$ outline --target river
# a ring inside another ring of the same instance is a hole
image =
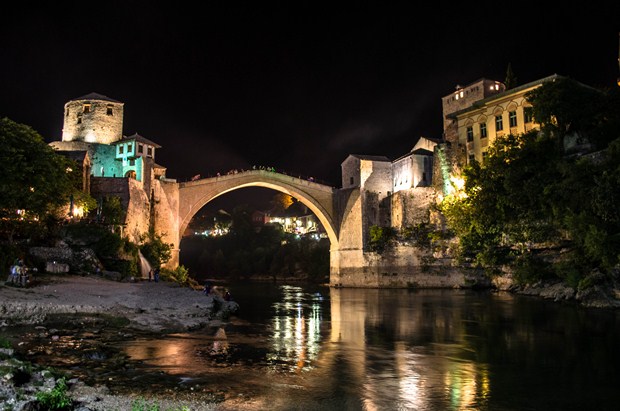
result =
[[[207,393],[214,399],[235,397],[243,401],[268,403],[271,410],[413,410],[425,411],[468,410],[516,411],[529,410],[619,410],[620,406],[617,394],[620,381],[620,313],[612,310],[590,309],[513,294],[471,290],[337,289],[316,286],[248,283],[226,285],[242,309],[222,327],[166,336],[134,335],[129,338],[116,338],[105,343],[126,356],[131,367],[120,372],[106,371],[104,377],[119,390],[140,384],[158,391],[181,387]]]

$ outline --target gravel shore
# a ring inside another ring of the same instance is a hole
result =
[[[0,327],[19,324],[43,324],[48,314],[67,313],[99,313],[128,318],[129,328],[157,332],[172,332],[187,331],[218,324],[225,320],[227,314],[235,311],[238,307],[235,302],[225,302],[217,292],[207,296],[201,291],[167,282],[118,282],[95,276],[46,275],[29,287],[23,288],[0,284]],[[139,397],[111,395],[106,387],[89,387],[78,381],[71,381],[69,393],[73,399],[79,402],[78,410],[130,410]],[[156,404],[158,408],[148,407],[143,409],[176,410],[209,410],[256,409],[250,404],[214,404],[191,398],[182,401],[163,398],[147,399],[147,404]],[[31,409],[35,391],[27,395],[28,387],[20,386],[21,396],[11,386],[11,373],[0,377],[0,409],[26,410]],[[0,358],[0,363],[13,360]],[[47,386],[55,384],[48,379]],[[34,390],[35,380],[30,388]],[[220,308],[216,312],[214,306]]]

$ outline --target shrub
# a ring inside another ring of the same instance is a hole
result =
[[[369,250],[376,252],[381,253],[395,240],[396,234],[395,230],[390,227],[382,227],[374,225],[370,227],[370,233]]]
[[[72,405],[72,399],[67,394],[67,386],[64,378],[60,378],[56,383],[55,387],[49,392],[40,392],[35,395],[39,403],[48,410],[68,410]]]

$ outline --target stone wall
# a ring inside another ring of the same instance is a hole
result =
[[[123,103],[105,100],[72,100],[65,104],[65,111],[62,138],[63,141],[83,141],[91,143],[109,144],[122,139],[123,117]]]
[[[151,186],[153,193],[153,210],[154,226],[155,232],[161,235],[164,242],[174,244],[177,248],[173,249],[171,259],[165,267],[173,269],[178,266],[180,249],[177,247],[180,243],[180,231],[179,222],[177,217],[179,212],[179,186],[175,180],[169,180],[164,179],[160,180],[153,180]]]
[[[127,179],[129,194],[129,199],[126,211],[126,224],[124,234],[133,242],[140,243],[142,235],[147,234],[149,229],[151,212],[151,204],[146,192],[143,189],[142,183],[134,179],[129,178]]]
[[[341,165],[341,172],[342,188],[347,189],[360,186],[360,159],[353,156],[349,156]]]
[[[129,202],[129,187],[128,178],[97,177],[91,179],[91,194],[93,198],[97,199],[108,196],[119,197],[121,202],[125,210],[128,206]]]
[[[350,252],[345,256],[341,255],[340,271],[338,275],[331,278],[330,285],[334,286],[368,288],[466,288],[476,286],[489,286],[490,282],[485,276],[478,272],[461,268],[454,265],[452,260],[448,258],[435,258],[429,250],[410,246],[400,245],[381,255],[374,253],[366,252],[355,255]]]
[[[429,215],[429,207],[435,202],[437,194],[434,188],[430,187],[419,187],[407,190],[402,190],[392,195],[392,227],[398,230],[401,230],[406,227],[430,222]]]
[[[91,195],[96,199],[107,196],[120,198],[124,210],[126,214],[125,222],[126,224],[123,233],[126,236],[133,242],[139,243],[141,235],[148,232],[150,220],[151,208],[149,199],[143,188],[142,183],[134,179],[126,178],[116,178],[98,177],[91,180]]]

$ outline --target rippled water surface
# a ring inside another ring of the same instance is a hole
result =
[[[620,317],[615,311],[586,309],[570,305],[505,294],[464,290],[372,290],[265,284],[230,284],[229,288],[242,310],[222,327],[166,336],[126,335],[87,324],[57,338],[55,350],[48,334],[39,337],[33,330],[26,344],[33,360],[51,362],[108,384],[119,392],[140,388],[154,391],[181,390],[208,395],[214,399],[240,398],[267,404],[274,410],[602,410],[619,410],[617,392],[620,381]]]

